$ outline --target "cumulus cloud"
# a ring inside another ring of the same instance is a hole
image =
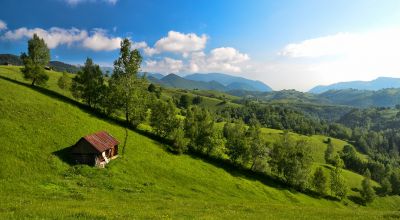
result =
[[[77,4],[88,2],[94,3],[95,2],[103,2],[114,5],[116,4],[118,0],[64,0],[66,3],[72,6],[79,5]]]
[[[156,42],[153,48],[148,47],[144,50],[147,55],[151,56],[155,54],[159,54],[165,52],[170,52],[185,55],[183,56],[187,57],[189,53],[203,50],[205,48],[208,38],[205,34],[199,36],[193,33],[186,34],[174,31],[169,31],[167,36],[160,39]]]
[[[2,37],[2,39],[9,40],[18,40],[24,38],[30,38],[36,33],[40,37],[44,39],[49,48],[55,48],[60,45],[64,44],[70,46],[72,43],[80,41],[88,37],[87,31],[74,28],[68,29],[64,29],[55,27],[48,29],[50,30],[45,30],[40,28],[36,28],[30,29],[24,27],[14,30],[7,31]]]
[[[211,50],[209,54],[205,54],[204,52],[200,52],[192,54],[190,61],[190,66],[189,70],[192,72],[219,72],[238,73],[242,71],[241,65],[250,59],[248,55],[240,52],[234,48],[230,47],[222,47],[220,48],[216,48]]]
[[[173,73],[183,72],[187,73],[200,72],[215,72],[236,73],[240,73],[242,69],[243,64],[250,59],[247,54],[241,53],[237,50],[230,47],[226,48],[222,47],[220,48],[216,48],[212,50],[207,55],[205,52],[201,51],[191,53],[189,57],[183,57],[184,60],[177,60],[169,58],[165,58],[164,60],[158,61],[153,60],[145,63],[144,68],[145,70],[150,72]]]
[[[149,60],[145,61],[145,63],[144,70],[150,72],[169,73],[176,73],[180,72],[184,69],[184,65],[182,60],[173,59],[168,57],[166,57],[163,59],[158,61],[154,60]]]
[[[122,38],[118,37],[111,38],[106,36],[106,35],[105,31],[99,30],[101,31],[97,30],[92,35],[84,39],[82,43],[83,47],[96,51],[109,51],[114,50],[120,48],[120,44],[122,40]]]
[[[0,20],[0,31],[3,30],[7,29],[7,25],[4,21]]]
[[[53,49],[61,45],[65,45],[70,46],[76,44],[85,48],[97,51],[108,51],[117,49],[120,47],[120,43],[122,39],[119,37],[111,37],[107,36],[107,32],[102,29],[93,29],[89,35],[88,31],[75,28],[66,29],[55,27],[45,30],[41,28],[37,28],[29,29],[24,27],[13,30],[10,30],[4,33],[0,38],[0,39],[5,40],[9,40],[14,41],[26,38],[30,38],[36,33],[40,37],[44,39],[49,48]]]

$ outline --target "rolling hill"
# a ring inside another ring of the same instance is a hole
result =
[[[324,99],[328,100],[332,103],[337,104],[351,106],[364,108],[369,107],[393,107],[400,104],[400,88],[393,88],[391,89],[383,89],[375,91],[361,90],[352,89],[336,90],[331,90],[318,95],[318,97]]]
[[[51,78],[46,88],[35,88],[24,82],[17,68],[0,67],[0,116],[0,139],[3,157],[0,161],[0,198],[1,196],[0,219],[13,219],[35,218],[44,219],[79,219],[186,218],[208,218],[297,219],[373,219],[396,218],[400,216],[398,204],[400,200],[399,196],[380,197],[367,207],[360,206],[349,200],[342,202],[318,198],[291,190],[267,178],[254,175],[192,155],[176,155],[169,153],[162,144],[134,131],[127,130],[111,120],[97,116],[75,101],[63,96],[63,91],[57,90],[55,81],[61,74],[57,72],[48,72]],[[127,140],[125,155],[111,162],[105,169],[69,164],[66,148],[74,144],[80,137],[98,130],[106,130],[119,140]],[[331,168],[321,163],[326,145],[322,142],[327,137],[319,136],[302,136],[291,133],[296,138],[308,138],[314,145],[313,152],[316,161],[315,166],[322,166],[326,172]],[[351,188],[359,188],[362,176],[345,170],[344,174]],[[279,136],[282,131],[270,129],[263,129],[264,136],[272,140]],[[337,151],[345,142],[333,139]],[[356,190],[349,193],[354,196],[359,195]]]
[[[359,90],[368,90],[375,91],[383,89],[392,88],[400,88],[400,78],[382,77],[380,77],[376,79],[371,81],[359,81],[341,82],[325,86],[317,86],[311,89],[309,92],[318,94],[321,93],[326,92],[330,90],[356,89]]]

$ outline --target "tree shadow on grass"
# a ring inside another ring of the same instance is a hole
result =
[[[52,153],[53,155],[58,157],[59,159],[68,164],[71,166],[76,164],[72,157],[71,152],[73,146],[69,146],[69,147],[64,148],[57,151],[55,151]]]
[[[359,205],[365,206],[365,202],[364,201],[361,197],[357,196],[356,196],[350,195],[352,196],[348,196],[348,199]]]

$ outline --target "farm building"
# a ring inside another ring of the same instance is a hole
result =
[[[73,159],[76,163],[83,164],[87,164],[92,166],[103,167],[111,160],[118,156],[118,148],[119,142],[113,137],[105,131],[101,131],[91,134],[81,138],[71,149]]]

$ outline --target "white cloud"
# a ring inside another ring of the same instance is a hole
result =
[[[146,54],[150,56],[156,54],[165,52],[169,52],[181,54],[187,57],[189,53],[203,50],[207,42],[208,38],[205,34],[199,36],[193,33],[186,34],[174,31],[169,31],[167,36],[162,38],[156,42],[153,48],[149,47],[145,49]]]
[[[168,73],[177,73],[182,71],[184,67],[183,61],[181,60],[174,59],[167,57],[159,61],[151,60],[149,60],[145,61],[145,65],[143,69],[145,71],[149,72]]]
[[[216,48],[210,51],[210,54],[206,55],[204,52],[192,53],[190,61],[190,66],[189,70],[192,72],[222,72],[233,73],[237,73],[242,72],[241,65],[250,59],[248,55],[240,52],[234,48],[230,47],[222,47],[220,48]]]
[[[0,20],[0,31],[3,30],[7,29],[7,25],[4,21]]]
[[[39,28],[29,29],[24,27],[14,30],[7,31],[2,37],[2,39],[11,40],[18,40],[24,38],[31,38],[35,32],[39,37],[44,39],[49,48],[56,48],[57,46],[65,44],[70,46],[72,43],[80,41],[88,37],[87,31],[74,28],[68,29],[64,29],[55,27],[48,29],[50,30],[46,30]]]
[[[97,2],[103,2],[114,5],[116,4],[118,0],[64,0],[66,3],[72,6],[79,5],[77,4],[88,2],[92,2],[90,3]]]
[[[120,43],[122,39],[119,37],[111,37],[107,36],[107,31],[100,29],[93,29],[90,35],[87,30],[81,30],[76,28],[66,29],[55,27],[50,28],[49,30],[45,30],[40,28],[36,28],[30,29],[24,27],[14,30],[10,30],[4,33],[0,38],[0,39],[5,40],[10,40],[14,41],[26,38],[30,38],[36,33],[40,37],[44,39],[49,48],[53,49],[61,45],[65,45],[70,46],[76,44],[85,48],[97,51],[102,51],[100,50],[108,51],[117,49],[120,47]]]
[[[113,50],[118,49],[120,48],[120,44],[122,40],[122,38],[118,37],[114,37],[114,38],[106,36],[104,31],[100,31],[96,30],[93,35],[90,36],[84,39],[82,43],[83,47],[96,51],[109,51]]]
[[[248,55],[241,53],[235,49],[230,47],[226,48],[223,47],[214,49],[208,54],[201,51],[191,53],[188,57],[183,57],[183,60],[177,60],[169,58],[165,58],[161,61],[157,61],[151,60],[145,63],[143,68],[148,72],[173,73],[183,72],[187,73],[202,72],[215,72],[236,73],[240,73],[242,70],[242,66],[250,59]]]

